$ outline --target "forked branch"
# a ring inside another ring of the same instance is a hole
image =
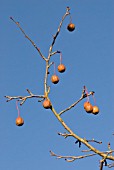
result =
[[[89,96],[94,94],[96,92],[93,92],[93,91],[88,94],[83,93],[83,92],[82,90],[82,94],[79,100],[78,100],[67,108],[60,112],[59,115],[60,116],[67,111],[71,109],[77,105],[80,101]]]
[[[22,105],[27,99],[32,98],[40,98],[44,99],[45,98],[44,95],[34,95],[28,88],[27,91],[30,95],[28,96],[5,96],[7,99],[6,103],[7,102],[8,102],[14,99],[18,99],[16,100],[21,101],[20,105]]]
[[[72,162],[78,159],[82,159],[88,157],[97,155],[95,153],[91,154],[89,154],[78,156],[66,156],[58,155],[51,151],[50,152],[51,156],[54,156],[58,159],[65,159],[65,161],[70,162]]]
[[[79,141],[92,151],[103,158],[113,160],[114,162],[114,156],[110,155],[109,153],[107,154],[97,149],[90,144],[88,142],[86,139],[79,136],[70,129],[71,128],[67,126],[67,125],[56,111],[52,105],[52,108],[51,109],[54,114],[58,120],[67,131],[68,133],[69,131],[70,136],[71,136]]]

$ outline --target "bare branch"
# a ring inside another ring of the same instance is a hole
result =
[[[67,108],[59,113],[59,117],[61,115],[65,112],[71,109],[77,105],[80,101],[88,96],[93,95],[94,92],[93,91],[88,94],[88,95],[83,93],[82,91],[82,95],[79,100],[78,100]]]
[[[64,138],[71,137],[69,136],[73,137],[72,134],[70,134],[58,132],[58,135],[63,136]],[[98,141],[94,139],[90,140],[84,139],[88,142],[94,142],[100,144],[102,144],[102,141]],[[75,144],[79,143],[79,147],[81,147],[81,142],[78,140],[76,140]],[[89,149],[89,151],[90,151],[90,150]]]
[[[88,140],[86,139],[87,142],[94,142],[100,144],[102,144],[102,141],[98,141],[94,139],[90,140]]]
[[[58,53],[61,53],[61,51],[55,51],[51,53],[50,56],[52,56]]]
[[[16,100],[21,101],[20,105],[21,105],[29,98],[44,98],[44,96],[42,95],[34,95],[28,88],[27,91],[30,95],[28,96],[3,96],[9,100],[6,100],[6,102],[8,102],[14,99],[18,99]]]
[[[70,162],[72,162],[78,159],[82,159],[88,157],[97,155],[95,153],[91,154],[84,155],[78,156],[66,156],[58,155],[51,151],[50,152],[51,156],[54,156],[58,159],[65,159],[65,161]]]
[[[91,152],[90,148],[89,150],[83,150],[80,152]]]
[[[63,133],[65,134],[58,132],[58,135],[63,136],[65,138],[70,137],[68,136],[72,136],[72,134]]]
[[[107,163],[106,158],[102,158],[104,159],[100,160],[100,170],[103,170],[103,165],[107,166]]]
[[[49,69],[53,63],[54,65],[54,62],[51,62],[48,66]]]
[[[26,34],[20,25],[18,21],[17,23],[11,16],[10,18],[18,27],[24,35],[25,37],[26,38],[30,41],[35,48],[39,53],[41,57],[45,60],[47,59],[42,55],[41,51],[36,45]]]
[[[103,163],[105,162],[101,161],[100,162],[100,170],[103,170]]]
[[[63,22],[67,15],[71,14],[70,13],[69,11],[70,9],[71,8],[67,7],[66,12],[62,18],[62,19],[59,26],[57,31],[55,35],[53,36],[53,40],[51,45],[49,49],[49,54],[50,54],[48,58],[51,58],[49,57],[53,54],[51,53],[56,40],[56,39],[60,32],[62,24],[63,24]]]
[[[70,162],[72,162],[78,159],[81,159],[93,156],[97,155],[97,153],[88,154],[79,156],[66,156],[58,155],[51,151],[50,152],[51,156],[54,156],[58,159],[65,159],[65,161]],[[111,167],[109,168],[114,167],[114,164],[107,164],[106,158],[103,158],[100,162],[100,170],[103,170],[103,164],[106,166]]]
[[[82,143],[88,148],[96,154],[102,157],[103,158],[107,159],[112,160],[114,161],[114,156],[110,155],[108,155],[112,152],[105,153],[97,149],[91,145],[84,139],[79,136],[70,129],[71,128],[67,126],[67,125],[56,111],[52,105],[51,109],[53,113],[58,120],[62,125],[69,133],[70,134],[76,139]]]

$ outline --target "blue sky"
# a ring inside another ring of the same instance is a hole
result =
[[[9,19],[10,16],[14,17],[16,21],[19,21],[22,27],[29,36],[37,45],[46,57],[48,54],[49,47],[52,41],[52,35],[56,33],[60,21],[66,10],[67,5],[71,8],[72,21],[76,26],[76,30],[70,34],[66,28],[69,22],[69,16],[65,19],[60,33],[58,37],[53,50],[58,50],[62,51],[62,61],[66,67],[66,72],[62,74],[57,73],[60,79],[59,84],[53,85],[49,80],[49,84],[51,88],[50,97],[55,108],[58,112],[66,108],[80,98],[83,86],[87,86],[88,91],[95,91],[96,104],[100,107],[100,113],[96,116],[87,114],[82,107],[85,100],[81,101],[77,106],[68,112],[64,113],[62,117],[71,128],[77,134],[88,139],[94,138],[99,141],[103,141],[103,145],[93,144],[95,147],[103,151],[107,150],[107,145],[109,141],[114,149],[114,137],[112,134],[114,131],[113,115],[114,105],[113,103],[114,99],[114,80],[113,76],[114,68],[114,51],[113,47],[114,43],[114,24],[113,20],[114,16],[114,0],[84,0],[80,1],[60,0],[53,0],[44,1],[34,0],[6,1],[0,0],[0,9],[1,13],[0,18],[0,60],[0,77],[1,81],[0,86],[1,91],[0,96],[1,103],[0,144],[0,169],[5,170],[19,170],[21,167],[21,170],[34,170],[38,169],[45,170],[49,169],[54,170],[62,169],[69,170],[98,169],[100,157],[98,156],[88,158],[76,161],[72,163],[68,163],[63,160],[58,160],[50,156],[49,150],[61,155],[82,155],[81,151],[88,148],[82,146],[79,150],[78,145],[75,145],[75,140],[71,138],[64,139],[63,137],[57,135],[58,132],[64,133],[65,129],[61,126],[54,116],[50,111],[43,108],[41,103],[38,103],[36,99],[27,100],[23,106],[19,106],[21,115],[24,119],[25,123],[23,127],[17,127],[15,124],[15,120],[17,116],[16,104],[16,100],[6,103],[5,95],[15,96],[20,95],[24,96],[28,95],[25,88],[29,88],[34,94],[43,94],[44,89],[43,85],[45,69],[45,64],[35,49],[30,43],[22,34],[15,24]],[[59,63],[59,55],[54,55],[52,61],[56,62],[56,67]],[[53,66],[50,69],[50,77],[53,73]],[[93,98],[91,96],[90,99],[91,103],[94,104]]]

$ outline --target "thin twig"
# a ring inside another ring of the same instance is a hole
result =
[[[63,136],[65,138],[70,137],[68,136],[72,136],[72,134],[63,133],[65,134],[58,132],[58,135]]]
[[[35,48],[39,53],[41,57],[45,60],[47,59],[42,55],[41,51],[36,45],[27,35],[20,25],[19,22],[16,22],[13,17],[10,17],[10,18],[18,27],[24,35],[25,37],[26,38],[30,41]]]
[[[48,66],[49,69],[53,63],[54,65],[54,62],[51,62]]]
[[[61,53],[61,51],[57,51],[59,50],[53,52],[49,55],[52,56],[58,53]]]
[[[90,148],[89,150],[83,150],[80,152],[91,152]]]
[[[50,152],[51,156],[54,156],[58,159],[65,159],[65,161],[70,162],[72,162],[78,159],[82,159],[88,157],[97,155],[95,153],[91,154],[84,155],[78,156],[66,156],[58,155],[51,151]]]
[[[98,141],[94,139],[88,140],[86,139],[87,142],[94,142],[100,144],[102,144],[102,141]]]

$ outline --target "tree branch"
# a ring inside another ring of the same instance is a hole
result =
[[[63,24],[63,22],[67,15],[71,14],[70,13],[70,11],[69,13],[70,9],[71,8],[67,7],[66,12],[62,18],[62,19],[59,26],[57,31],[55,35],[53,36],[53,40],[51,45],[49,49],[49,56],[48,57],[49,59],[52,54],[51,53],[56,40],[56,39],[60,32],[62,24]]]
[[[50,152],[51,156],[54,156],[59,159],[65,159],[65,161],[70,162],[72,162],[78,159],[82,159],[88,157],[97,155],[95,153],[91,154],[84,155],[78,156],[64,156],[58,155],[51,151]]]
[[[102,141],[98,141],[94,139],[90,140],[88,140],[86,139],[87,142],[94,142],[100,144],[102,144]]]
[[[42,58],[46,61],[46,59],[42,54],[40,50],[33,41],[29,38],[20,25],[18,21],[17,23],[13,18],[14,17],[10,17],[10,18],[18,27],[24,35],[25,37],[26,38],[30,41],[35,48],[39,53]]]
[[[21,105],[29,98],[42,98],[43,100],[44,96],[42,95],[34,95],[28,88],[27,91],[30,95],[28,96],[3,96],[6,97],[8,100],[5,101],[8,102],[14,99],[18,99],[18,101],[21,101],[20,105]]]
[[[66,138],[73,135],[65,133],[64,134],[59,132],[58,132],[58,135],[63,136],[65,138]]]
[[[83,93],[82,91],[82,95],[79,100],[78,100],[67,108],[60,112],[59,115],[60,116],[67,111],[71,109],[77,105],[80,101],[88,96],[93,95],[95,93],[93,91],[88,94],[88,95]]]
[[[66,124],[60,116],[61,115],[57,113],[53,106],[52,105],[51,109],[53,113],[58,120],[62,125],[71,135],[73,137],[82,143],[92,151],[103,158],[113,160],[114,162],[114,156],[110,155],[108,154],[110,153],[107,154],[97,149],[91,145],[84,139],[74,133]]]
[[[66,16],[70,14],[69,12],[70,8],[68,7],[67,6],[66,12],[62,18],[62,19],[59,25],[56,33],[53,37],[53,39],[52,43],[49,48],[49,52],[48,57],[46,60],[46,67],[44,81],[44,91],[46,92],[44,92],[48,98],[47,85],[48,75],[50,66],[54,63],[52,61],[49,65],[50,57],[52,56],[56,54],[56,53],[60,53],[60,51],[58,51],[52,52],[53,48],[53,47],[58,36],[60,32],[63,22],[66,17]]]

